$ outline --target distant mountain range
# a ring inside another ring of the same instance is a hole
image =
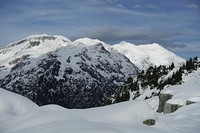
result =
[[[94,39],[84,38],[78,39],[73,42],[66,38],[61,36],[38,35],[34,35],[8,45],[0,50],[0,87],[23,95],[29,98],[38,104],[43,105],[49,103],[55,103],[70,108],[84,108],[100,106],[104,103],[105,99],[111,95],[121,85],[126,81],[128,77],[134,77],[142,70],[146,70],[148,67],[153,66],[165,65],[169,66],[173,61],[176,66],[182,64],[185,60],[169,51],[157,44],[140,45],[138,46],[126,42],[122,42],[119,44],[113,45],[109,45],[101,41]]]

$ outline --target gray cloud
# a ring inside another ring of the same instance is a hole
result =
[[[102,5],[108,3],[115,3],[117,1],[113,0],[88,0],[88,3],[92,5]]]
[[[147,4],[146,7],[149,8],[154,9],[158,9],[160,8],[155,5],[151,4]]]
[[[129,9],[127,8],[113,7],[109,7],[105,8],[106,11],[114,13],[118,13],[128,15],[138,16],[147,17],[152,17],[150,18],[155,17],[166,17],[166,16],[160,13],[156,12],[152,13],[153,12],[142,12],[134,10]],[[144,8],[142,6],[140,7],[139,6],[138,4],[136,8],[140,8]]]
[[[137,4],[132,7],[134,8],[140,9],[144,8],[157,9],[159,9],[159,7],[155,5],[151,4],[147,4],[141,5]]]
[[[154,43],[158,43],[163,46],[172,48],[177,47],[181,48],[186,46],[182,44],[176,44],[169,41],[170,39],[176,36],[179,36],[187,34],[186,32],[182,32],[162,31],[154,31],[151,29],[140,28],[132,29],[128,29],[109,27],[111,28],[96,28],[87,32],[87,36],[92,38],[96,38],[107,42],[115,42],[123,40],[128,41],[137,41]]]
[[[155,40],[151,40],[150,43],[157,43],[163,46],[163,47],[171,49],[176,48],[184,48],[187,46],[184,44],[177,44],[168,40],[161,39],[157,39]]]
[[[195,4],[196,3],[193,3],[185,5],[187,8],[194,10],[199,9],[199,5]]]

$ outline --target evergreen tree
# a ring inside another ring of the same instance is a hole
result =
[[[130,99],[130,95],[129,91],[124,91],[126,92],[122,93],[121,102],[126,101],[128,101]]]
[[[190,59],[186,61],[186,70],[189,70],[187,71],[192,70],[194,69],[194,64],[192,58],[190,58]]]
[[[175,66],[173,62],[172,63],[169,68],[171,70],[173,70]]]
[[[134,83],[133,82],[133,78],[131,77],[130,76],[127,80],[126,84]]]

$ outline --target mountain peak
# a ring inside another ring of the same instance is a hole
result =
[[[122,41],[118,44],[121,45],[131,45],[135,46],[136,45],[126,41]]]
[[[99,43],[103,44],[105,43],[97,39],[85,38],[80,38],[74,41],[75,44],[82,44],[90,46],[92,45],[101,44]]]
[[[139,47],[143,47],[149,49],[166,49],[164,47],[157,43],[152,43],[150,44],[142,44],[137,46]]]
[[[59,35],[52,35],[43,34],[39,35],[32,35],[27,37],[26,39],[30,40],[31,39],[39,40],[40,41],[44,41],[42,42],[47,41],[53,40],[51,41],[55,40],[53,41],[67,42],[71,42],[69,39],[63,36]]]
[[[69,45],[71,42],[70,40],[62,36],[55,35],[53,36],[52,36],[44,34],[40,35],[32,35],[8,45],[4,48],[0,49],[0,54],[1,58],[0,63],[1,64],[5,66],[12,66],[22,60],[24,60],[24,57],[29,58],[33,57],[36,58],[42,55],[56,50],[62,47]]]
[[[157,66],[161,65],[165,65],[169,66],[173,61],[176,65],[182,64],[185,60],[171,52],[166,49],[160,45],[156,43],[150,44],[136,45],[126,42],[122,42],[118,44],[112,46],[112,48],[123,54],[130,59],[132,63],[136,64],[140,69],[140,70],[147,69],[148,67],[156,65]]]
[[[25,38],[18,41],[15,41],[15,42],[8,45],[6,46],[8,47],[12,47],[17,45],[21,45],[21,44],[29,42],[27,41],[31,42],[36,41],[40,42],[51,41],[56,41],[58,43],[62,43],[69,42],[67,43],[71,42],[69,39],[63,36],[57,35],[51,35],[43,34],[39,35],[35,34],[37,35],[31,35]]]

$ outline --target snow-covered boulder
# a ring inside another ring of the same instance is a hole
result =
[[[189,98],[186,102],[186,106],[187,105],[200,102],[200,97],[193,97]]]

